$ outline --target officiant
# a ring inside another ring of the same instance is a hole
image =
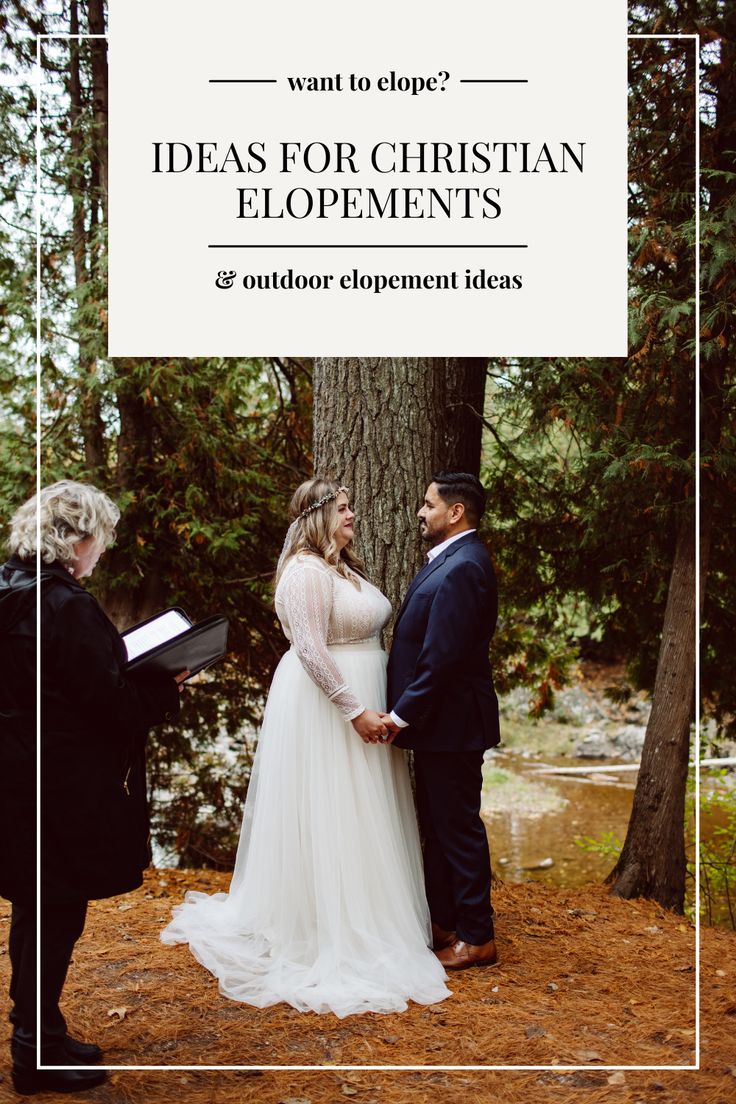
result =
[[[106,1079],[104,1069],[41,1069],[37,1066],[90,1066],[102,1058],[99,1047],[70,1037],[59,1002],[72,952],[83,930],[88,901],[125,893],[138,887],[150,858],[144,753],[148,728],[178,715],[180,676],[131,677],[125,670],[126,650],[120,634],[81,580],[91,575],[102,553],[112,543],[120,512],[109,496],[89,485],[65,480],[49,485],[19,508],[11,521],[10,558],[0,571],[0,893],[13,903],[10,934],[13,1083],[16,1091],[27,1094],[45,1090],[71,1092],[92,1088]],[[36,1038],[36,593],[40,602],[41,816],[41,931],[40,1038]],[[37,593],[37,553],[40,564],[40,586]]]

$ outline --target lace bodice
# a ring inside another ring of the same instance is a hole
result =
[[[315,555],[300,554],[289,561],[277,586],[275,602],[276,610],[284,631],[308,674],[341,711],[348,721],[357,717],[364,709],[344,680],[334,657],[328,650],[330,645],[357,643],[377,638],[391,615],[391,605],[378,589],[366,580],[360,579],[360,590]]]

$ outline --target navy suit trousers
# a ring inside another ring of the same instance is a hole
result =
[[[493,911],[490,900],[491,884],[490,856],[485,826],[480,816],[483,752],[427,752],[414,750],[414,759],[419,823],[424,840],[424,863],[426,890],[432,920],[448,931],[456,931],[458,938],[470,944],[481,945],[494,938]]]

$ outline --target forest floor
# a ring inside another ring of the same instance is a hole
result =
[[[78,945],[64,994],[64,1008],[73,1035],[102,1044],[107,1065],[178,1066],[550,1066],[559,1068],[514,1070],[427,1069],[191,1070],[115,1071],[106,1084],[84,1096],[92,1104],[169,1104],[184,1098],[188,1104],[255,1102],[266,1104],[419,1104],[423,1102],[580,1102],[595,1104],[663,1101],[730,1104],[736,1101],[736,935],[707,927],[701,930],[701,1070],[611,1070],[608,1066],[685,1067],[695,1062],[695,1006],[694,927],[650,902],[612,899],[602,887],[563,889],[534,884],[498,885],[495,894],[500,965],[451,975],[452,997],[432,1007],[412,1005],[402,1014],[337,1017],[299,1013],[282,1004],[262,1011],[227,1000],[185,947],[164,947],[157,936],[186,889],[226,890],[230,876],[207,871],[151,870],[142,889],[122,897],[92,903],[84,936]],[[8,907],[0,915],[0,980],[6,1001]],[[14,1101],[7,1052],[0,1059],[0,1102]],[[70,1098],[47,1093],[42,1100]]]

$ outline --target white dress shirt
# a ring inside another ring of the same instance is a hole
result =
[[[476,528],[463,530],[451,536],[439,544],[430,548],[427,554],[427,561],[431,562],[454,542],[470,533],[476,532]],[[391,711],[390,717],[399,728],[403,728],[408,727],[408,723],[401,719],[395,712]]]
[[[476,532],[476,529],[467,529],[453,535],[434,547],[430,548],[427,554],[427,558],[430,563],[433,560],[454,542],[470,533]]]

